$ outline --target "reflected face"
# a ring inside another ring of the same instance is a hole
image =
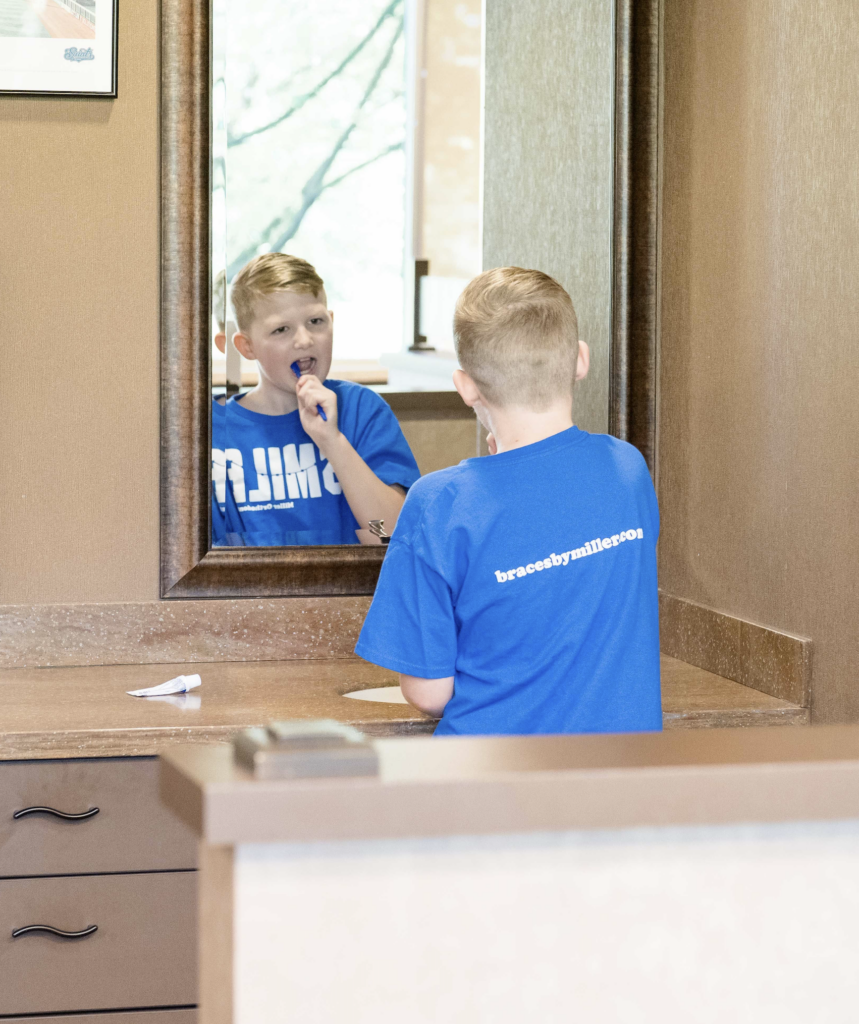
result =
[[[324,291],[318,296],[287,291],[272,294],[259,299],[256,308],[256,314],[248,332],[235,335],[236,345],[245,357],[257,360],[261,376],[279,389],[294,392],[297,379],[290,367],[297,360],[303,374],[312,374],[324,381],[331,367],[333,336],[333,315],[327,308],[327,301]]]

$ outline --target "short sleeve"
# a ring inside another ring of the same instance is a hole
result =
[[[429,679],[443,678],[454,675],[457,649],[457,632],[451,591],[445,579],[417,553],[409,540],[398,540],[396,534],[389,545],[372,603],[356,647],[356,653],[366,660],[394,671]]]
[[[421,477],[419,469],[394,413],[385,401],[369,390],[365,390],[360,399],[358,422],[354,447],[379,479],[388,485],[399,484],[407,490]]]

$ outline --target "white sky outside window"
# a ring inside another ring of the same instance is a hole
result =
[[[324,280],[331,308],[335,310],[335,359],[371,359],[403,347],[406,91],[403,29],[405,0],[287,0],[226,0],[226,262],[229,281],[252,256],[277,249],[310,260]]]

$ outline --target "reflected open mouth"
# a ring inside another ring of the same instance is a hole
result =
[[[300,359],[295,360],[292,365],[293,367],[297,366],[300,371],[300,375],[311,374],[315,371],[317,361],[315,357],[305,357]]]

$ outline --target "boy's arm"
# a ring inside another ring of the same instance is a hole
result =
[[[384,519],[386,533],[391,534],[405,499],[405,489],[398,485],[388,485],[377,476],[339,429],[337,415],[337,396],[312,375],[301,376],[296,389],[302,426],[324,454],[335,473],[352,512],[362,529],[367,529],[369,520]],[[321,405],[327,415],[327,423],[318,414],[317,405]]]
[[[444,560],[433,555],[434,546],[427,542],[426,529],[441,540],[442,550],[447,551],[444,539],[447,535],[447,509],[439,516],[431,515],[437,496],[448,492],[432,486],[432,478],[426,479],[408,494],[398,528],[390,542],[372,602],[355,649],[361,658],[398,673],[403,696],[415,708],[436,718],[441,718],[454,693],[454,680],[458,646],[458,638],[453,596]],[[432,521],[428,526],[425,520],[428,514]]]
[[[418,710],[436,718],[441,718],[445,707],[452,697],[454,690],[454,677],[427,679],[401,673],[399,677],[401,690],[408,703]]]
[[[405,490],[399,485],[389,485],[380,480],[344,435],[338,432],[336,439],[319,444],[333,469],[352,512],[361,527],[366,530],[370,520],[379,519],[384,520],[386,534],[392,533],[405,499]]]

